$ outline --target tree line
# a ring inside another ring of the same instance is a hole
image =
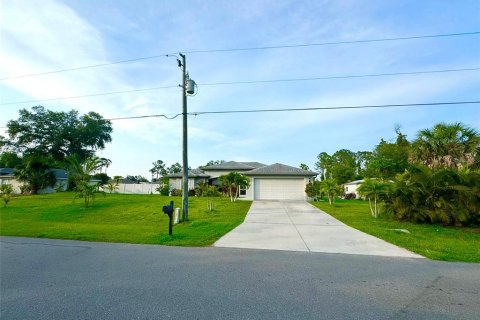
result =
[[[328,196],[330,202],[344,191],[338,185],[352,180],[365,179],[358,191],[368,199],[373,216],[378,216],[381,207],[397,219],[421,222],[435,223],[439,222],[448,225],[480,225],[480,135],[478,131],[461,123],[439,123],[429,129],[420,130],[413,141],[408,141],[397,126],[395,142],[388,142],[383,140],[371,151],[352,152],[344,149],[338,151],[331,155],[322,151],[318,156],[316,166],[320,173],[321,181],[310,183],[305,192],[312,194],[322,192]]]

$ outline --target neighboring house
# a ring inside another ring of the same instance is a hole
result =
[[[211,166],[202,167],[200,172],[203,173],[202,178],[208,180],[209,184],[218,185],[218,177],[234,171],[245,175],[250,178],[250,187],[245,189],[240,189],[240,198],[251,200],[307,200],[308,196],[304,193],[306,185],[317,173],[277,163],[272,165],[267,165],[256,162],[240,162],[231,161]],[[178,185],[181,189],[181,178]],[[191,184],[189,180],[189,189]],[[173,182],[170,182],[171,187]]]
[[[363,178],[362,180],[357,180],[343,184],[344,192],[346,194],[351,193],[355,194],[357,200],[358,199],[361,197],[357,190],[360,185],[364,182]]]
[[[191,169],[189,170],[188,171],[188,188],[189,190],[193,189],[201,182],[207,182],[210,176],[198,169]],[[181,172],[179,173],[171,174],[167,176],[169,179],[169,183],[170,189],[181,189],[182,187],[182,178],[183,176]]]
[[[16,180],[13,173],[15,169],[9,168],[0,168],[0,185],[6,184],[11,185],[13,189],[13,193],[18,194],[21,192],[20,186],[21,188],[22,184],[22,183]]]
[[[57,190],[63,191],[67,190],[68,184],[68,175],[66,171],[62,169],[49,169],[53,173],[56,179],[54,186],[49,187],[39,190],[38,193],[51,193]],[[13,186],[14,193],[21,193],[21,186],[24,184],[15,179],[14,173],[14,169],[10,168],[0,168],[0,184],[9,184]]]

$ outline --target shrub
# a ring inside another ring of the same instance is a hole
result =
[[[445,225],[480,225],[480,172],[465,170],[459,171],[450,168],[433,170],[423,165],[414,165],[403,174],[397,176],[394,183],[394,187],[385,200],[386,209],[392,213],[395,218],[409,221],[431,223],[441,223]]]
[[[195,194],[195,189],[191,189],[189,190],[188,191],[188,196],[195,196],[196,192]]]
[[[160,195],[164,196],[168,196],[170,191],[170,188],[168,184],[164,184],[162,185],[161,185],[155,189]]]
[[[182,196],[182,190],[178,189],[172,189],[170,193],[171,196],[176,196],[174,197],[181,196]]]
[[[355,199],[356,199],[356,194],[354,193],[348,193],[344,195],[344,199],[350,200]]]

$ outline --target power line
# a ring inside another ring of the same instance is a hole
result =
[[[169,116],[162,114],[151,115],[135,116],[125,117],[121,117],[106,119],[104,119],[110,121],[123,120],[138,119],[151,118],[155,118],[162,117],[168,120],[172,120],[176,118],[181,115],[183,114],[181,113],[170,116]]]
[[[475,31],[473,32],[454,33],[446,34],[424,35],[404,37],[397,37],[387,38],[371,39],[357,40],[316,43],[303,44],[285,45],[254,47],[224,49],[195,50],[189,51],[184,51],[185,54],[204,53],[224,52],[241,51],[265,50],[272,49],[279,49],[301,47],[324,46],[334,45],[349,44],[363,43],[382,42],[392,41],[407,40],[419,39],[434,38],[446,37],[463,36],[467,36],[480,34],[480,31]]]
[[[421,106],[430,106],[449,105],[472,104],[480,104],[480,100],[478,101],[471,101],[449,102],[443,102],[421,103],[397,104],[369,105],[351,106],[329,107],[321,107],[299,108],[289,108],[267,109],[238,110],[207,111],[192,112],[188,114],[193,116],[208,114],[222,114],[245,113],[252,113],[275,112],[300,111],[329,110],[352,109],[382,108],[406,107]]]
[[[306,111],[325,110],[357,109],[378,108],[410,107],[419,106],[434,106],[451,105],[474,104],[480,104],[480,100],[476,101],[466,101],[444,102],[418,103],[398,104],[367,105],[351,106],[327,107],[294,108],[259,109],[241,110],[230,110],[208,111],[200,111],[187,113],[187,115],[194,116],[210,114],[223,114],[246,113],[255,113],[278,112]],[[136,119],[155,118],[162,117],[169,120],[175,119],[183,113],[179,113],[171,116],[168,116],[164,114],[132,116],[104,119],[109,121],[126,120]],[[5,129],[8,127],[0,127],[0,129]]]
[[[203,83],[199,83],[200,86],[231,85],[244,84],[267,83],[287,82],[304,81],[329,80],[338,79],[360,78],[375,77],[392,76],[415,75],[441,73],[461,72],[470,71],[475,71],[480,70],[480,67],[474,67],[472,68],[448,69],[438,70],[418,71],[404,72],[388,73],[370,74],[356,75],[334,76],[321,77],[301,78],[282,79],[262,80],[241,81],[225,82]],[[72,96],[51,98],[47,99],[10,102],[0,103],[0,105],[5,105],[29,103],[43,102],[47,101],[64,100],[100,96],[118,94],[165,89],[179,87],[177,86],[165,86],[161,87],[155,87],[118,91],[91,94]]]
[[[403,37],[398,37],[356,40],[315,43],[284,45],[237,48],[217,49],[194,50],[186,51],[180,51],[186,54],[212,53],[243,51],[252,51],[278,49],[294,48],[299,47],[329,46],[331,45],[354,44],[380,42],[397,41],[418,39],[439,38],[462,36],[471,36],[480,34],[480,31],[472,31],[474,32],[451,33],[445,34],[423,35]],[[160,58],[165,57],[170,54],[176,54],[174,53],[153,55],[110,62],[61,69],[36,73],[26,74],[0,78],[0,81],[14,79],[38,76],[72,71],[86,69],[102,67],[112,65]]]
[[[52,98],[35,100],[31,100],[12,102],[0,103],[0,105],[10,105],[15,104],[32,103],[49,101],[62,100],[75,99],[80,98],[100,96],[129,93],[136,92],[156,90],[163,89],[174,88],[178,88],[178,85],[174,86],[167,86],[155,87],[135,89],[130,90],[116,91],[107,92],[90,94],[73,96],[61,97]]]
[[[388,73],[370,74],[356,75],[334,76],[321,77],[301,78],[284,79],[264,80],[243,81],[227,82],[205,83],[198,83],[198,85],[208,86],[221,85],[249,84],[258,83],[290,82],[299,81],[329,80],[336,79],[360,78],[371,77],[393,76],[426,74],[441,73],[457,72],[468,71],[473,71],[480,70],[480,67],[476,67],[474,68],[448,69],[440,70],[419,71],[405,72]]]

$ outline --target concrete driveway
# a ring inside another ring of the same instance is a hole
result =
[[[303,201],[254,201],[245,219],[245,222],[217,241],[214,246],[223,247],[280,250],[370,255],[419,258],[423,257],[374,237],[350,227],[308,203]]]

